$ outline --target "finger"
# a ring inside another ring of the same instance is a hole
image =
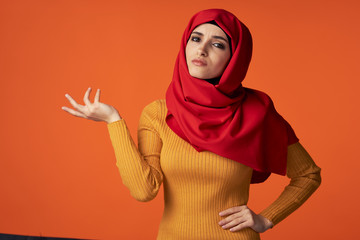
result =
[[[76,102],[69,94],[65,94],[65,96],[69,101],[72,106],[77,110],[81,112],[83,112],[83,110],[84,106],[81,105]]]
[[[90,99],[89,101],[89,96],[91,91],[91,87],[89,87],[85,93],[83,100],[85,104],[85,105],[89,107],[91,104]]]
[[[224,219],[223,219],[217,224],[222,225],[223,225],[227,224],[232,221],[238,218],[243,218],[244,214],[243,212],[239,212],[235,213],[229,216]]]
[[[242,230],[242,229],[250,227],[250,223],[246,222],[243,222],[239,224],[238,225],[233,227],[229,229],[231,232],[234,232]]]
[[[63,110],[73,115],[74,116],[79,117],[86,118],[88,117],[84,114],[80,112],[78,112],[70,108],[64,107],[62,107]]]
[[[228,229],[243,223],[246,222],[246,219],[241,218],[237,218],[232,221],[222,226],[223,229]]]
[[[219,213],[220,216],[224,216],[235,213],[235,212],[239,212],[240,211],[246,207],[247,207],[246,205],[242,205],[240,206],[236,206],[225,210]]]
[[[100,89],[97,89],[96,95],[95,96],[94,103],[98,103],[100,100]]]

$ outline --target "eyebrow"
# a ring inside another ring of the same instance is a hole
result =
[[[219,39],[223,40],[228,43],[228,40],[220,36],[214,35],[213,34],[212,38]],[[192,32],[192,34],[196,34],[202,36],[204,36],[204,34],[200,32],[194,32],[196,31]]]

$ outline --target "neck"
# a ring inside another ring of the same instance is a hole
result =
[[[207,79],[203,79],[206,81],[214,85],[218,84],[220,80],[220,77],[216,77],[218,78]]]

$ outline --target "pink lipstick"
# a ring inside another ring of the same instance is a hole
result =
[[[207,65],[206,61],[199,59],[196,59],[192,60],[192,63],[197,66],[206,66]]]

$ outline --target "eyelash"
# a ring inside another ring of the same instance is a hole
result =
[[[214,43],[213,45],[217,48],[221,49],[225,49],[225,46],[223,44],[219,43]],[[201,39],[198,37],[191,37],[191,41],[195,42],[199,42]]]

